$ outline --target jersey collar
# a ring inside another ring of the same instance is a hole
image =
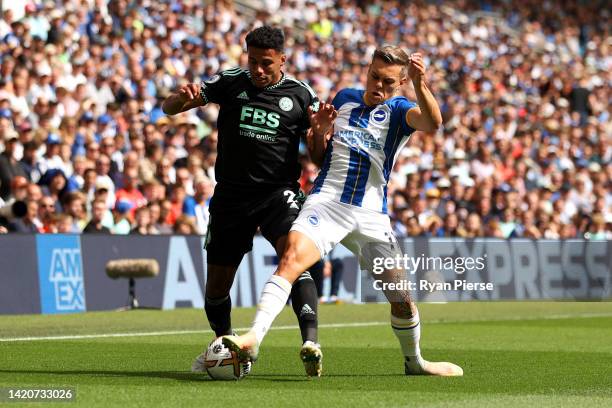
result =
[[[268,90],[273,89],[278,87],[284,83],[286,76],[281,70],[281,79],[276,83],[265,88],[263,89]]]
[[[276,83],[260,89],[265,90],[269,90],[274,89],[282,85],[284,82],[286,78],[286,77],[285,73],[281,71],[281,79]],[[250,80],[251,76],[250,71],[247,70],[247,75],[249,78]]]

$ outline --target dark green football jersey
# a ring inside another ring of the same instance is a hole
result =
[[[220,107],[217,124],[218,134],[217,157],[215,167],[215,174],[217,181],[227,186],[233,186],[241,188],[252,188],[294,186],[300,175],[300,166],[298,162],[298,155],[300,140],[306,133],[309,127],[307,108],[311,105],[316,111],[319,103],[317,96],[311,88],[302,82],[283,74],[282,79],[277,83],[265,88],[257,88],[251,83],[249,70],[236,68],[221,72],[201,84],[200,95],[206,103],[217,103]]]

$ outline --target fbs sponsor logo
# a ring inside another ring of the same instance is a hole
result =
[[[276,142],[277,129],[280,123],[280,114],[253,107],[245,104],[242,108],[240,118],[240,135],[254,138],[261,141],[272,142]]]

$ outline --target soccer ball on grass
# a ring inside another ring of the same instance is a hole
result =
[[[215,380],[240,380],[250,372],[251,366],[251,362],[240,362],[235,352],[228,349],[222,342],[221,336],[210,343],[205,353],[204,363],[206,371],[211,378]]]

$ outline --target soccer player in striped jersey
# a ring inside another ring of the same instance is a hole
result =
[[[249,332],[242,336],[225,336],[222,341],[244,359],[256,360],[260,343],[286,302],[293,282],[311,264],[325,255],[340,242],[358,256],[362,269],[373,270],[374,259],[401,255],[387,215],[387,182],[397,154],[415,130],[435,132],[442,122],[440,109],[425,80],[425,65],[420,53],[409,55],[399,47],[385,46],[375,50],[368,72],[365,90],[342,89],[333,100],[334,111],[313,118],[311,131],[316,138],[331,138],[327,144],[323,166],[312,191],[289,233],[287,247],[277,270],[264,287],[252,328]],[[422,358],[419,345],[420,325],[418,310],[407,291],[384,291],[391,304],[391,326],[399,341],[404,358],[404,368],[407,375],[419,374],[447,376],[463,375],[463,370],[455,364],[444,362],[429,362]],[[412,80],[417,99],[416,103],[399,95],[400,87]],[[382,273],[383,281],[397,282],[403,271],[390,269]]]

